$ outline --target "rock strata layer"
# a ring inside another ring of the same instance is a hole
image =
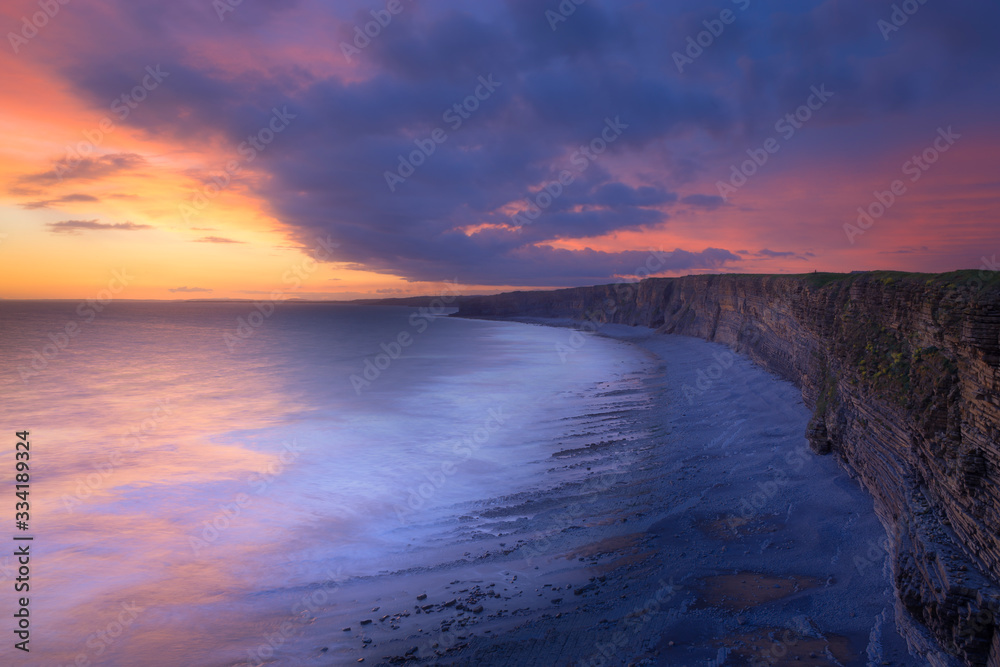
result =
[[[1000,667],[1000,633],[996,632],[1000,596],[1000,273],[965,272],[937,275],[881,273],[770,276],[752,275],[698,276],[542,292],[520,292],[460,299],[458,317],[556,317],[583,320],[582,327],[597,331],[603,323],[638,325],[724,343],[801,388],[806,403],[815,411],[806,434],[815,452],[834,454],[874,497],[876,510],[889,535],[887,550],[897,597],[897,615],[913,652],[933,665],[967,664]],[[684,391],[693,398],[710,390],[715,369],[707,369],[702,382]]]

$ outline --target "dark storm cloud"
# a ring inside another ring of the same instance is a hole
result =
[[[995,96],[987,76],[999,58],[991,27],[1000,23],[1000,7],[983,3],[928,2],[900,31],[884,39],[877,22],[891,13],[891,4],[846,0],[782,0],[743,2],[614,3],[589,0],[556,25],[544,13],[559,3],[511,0],[467,7],[450,2],[410,4],[359,54],[351,77],[306,71],[293,60],[269,70],[251,67],[235,75],[212,61],[211,52],[189,51],[185,36],[211,36],[218,50],[253,39],[299,48],[294,31],[268,31],[269,21],[310,23],[323,19],[336,26],[324,42],[303,45],[343,65],[339,45],[372,8],[369,4],[243,3],[220,22],[208,3],[116,2],[118,40],[94,40],[88,52],[62,65],[68,79],[96,101],[112,99],[130,88],[146,64],[160,64],[171,76],[125,123],[154,134],[182,139],[221,137],[235,146],[266,123],[272,108],[287,108],[297,117],[251,167],[266,176],[258,192],[299,243],[309,248],[315,237],[329,235],[341,243],[336,261],[416,280],[458,279],[471,284],[559,285],[604,281],[631,269],[643,253],[556,250],[544,241],[584,239],[624,230],[670,228],[672,211],[685,206],[712,212],[723,204],[715,195],[674,192],[705,174],[721,173],[759,137],[773,134],[773,120],[803,104],[812,86],[825,85],[837,94],[811,122],[817,128],[864,127],[814,148],[866,150],[878,128],[902,113],[919,114],[944,96]],[[572,155],[599,137],[610,118],[628,126],[596,159],[590,160],[533,223],[511,231],[510,215],[565,170],[574,170]],[[678,71],[672,54],[725,7],[737,18],[683,73]],[[725,269],[740,258],[730,251],[674,253],[671,270]],[[447,138],[391,192],[385,173],[395,171],[438,128]],[[457,126],[446,112],[472,98],[475,106]],[[489,95],[473,100],[482,78],[497,81]],[[790,166],[818,159],[788,151],[782,157]],[[97,159],[88,167],[92,174],[116,168]],[[84,11],[93,31],[110,30]],[[47,182],[41,173],[25,181]]]

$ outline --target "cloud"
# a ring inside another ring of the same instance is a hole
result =
[[[97,202],[100,200],[93,196],[85,194],[71,194],[52,199],[29,202],[21,205],[23,208],[31,210],[38,209],[47,208],[55,204],[87,202]]]
[[[879,251],[879,254],[898,255],[921,254],[930,253],[930,249],[926,246],[921,246],[917,248],[912,247],[904,248],[888,251]]]
[[[712,248],[699,252],[680,250],[656,254],[641,251],[607,252],[588,248],[577,251],[532,245],[514,248],[503,254],[490,253],[488,263],[484,255],[471,252],[447,264],[447,270],[453,271],[452,277],[465,284],[529,286],[535,285],[556,287],[598,283],[621,278],[644,274],[650,265],[657,267],[657,273],[716,270],[739,261],[738,257],[725,250]],[[429,266],[418,260],[398,258],[396,262],[382,264],[374,258],[367,265],[369,270],[394,275],[400,272],[428,281],[441,280],[442,272],[441,265]]]
[[[193,240],[195,242],[225,244],[241,244],[245,242],[228,238],[216,236],[208,236]]]
[[[195,287],[191,287],[183,286],[184,287],[170,288],[167,290],[172,293],[202,293],[211,292],[215,290],[208,288]]]
[[[84,157],[77,160],[64,160],[56,164],[54,168],[44,172],[22,176],[18,179],[20,183],[28,183],[49,186],[71,180],[80,181],[99,180],[123,171],[134,170],[146,164],[145,160],[142,156],[132,153],[118,153],[101,156],[96,158]]]
[[[703,209],[713,210],[723,205],[725,201],[719,196],[715,195],[693,194],[681,198],[681,203]]]
[[[546,244],[558,239],[582,248],[591,239],[630,229],[669,233],[679,208],[694,207],[705,220],[724,219],[732,210],[713,194],[676,195],[678,190],[708,193],[767,138],[775,135],[774,121],[804,104],[812,86],[826,85],[835,94],[737,196],[747,199],[780,175],[783,183],[757,199],[783,194],[792,176],[837,190],[829,176],[839,164],[872,165],[902,142],[910,151],[922,148],[928,131],[944,121],[992,127],[1000,44],[989,31],[1000,22],[1000,6],[988,3],[929,3],[888,41],[875,26],[887,7],[862,0],[777,0],[752,4],[685,72],[678,72],[671,56],[713,16],[703,2],[633,3],[588,0],[554,30],[534,0],[472,4],[430,0],[403,12],[348,65],[335,47],[330,59],[301,59],[301,52],[330,47],[328,31],[293,33],[275,29],[259,54],[267,66],[243,65],[233,56],[273,18],[292,25],[335,26],[338,39],[350,37],[358,20],[371,18],[366,3],[244,3],[227,17],[222,31],[211,8],[191,0],[166,5],[150,0],[108,0],[105,10],[67,14],[65,27],[76,34],[115,35],[115,39],[93,39],[51,62],[80,95],[101,105],[135,84],[130,62],[159,62],[172,78],[126,120],[130,128],[185,147],[206,142],[235,147],[266,125],[273,109],[287,107],[297,118],[250,164],[255,192],[289,231],[290,242],[313,248],[315,238],[329,235],[341,244],[334,259],[353,267],[415,280],[459,279],[475,285],[558,285],[611,280],[646,260],[642,251],[558,250]],[[733,235],[744,248],[790,243],[819,248],[840,212],[817,203],[810,223],[788,214],[760,227],[757,240]],[[734,265],[741,252],[687,249],[670,256],[671,270],[720,270]],[[574,177],[531,224],[509,230],[510,215],[568,170]],[[448,136],[393,193],[384,178],[439,127]],[[444,114],[473,96],[480,76],[492,76],[500,85],[455,127]],[[93,179],[142,164],[108,156],[82,162],[69,176]],[[627,125],[615,142],[598,141],[609,117]],[[810,256],[766,248],[754,256],[781,261]],[[53,184],[52,171],[23,178],[21,186]],[[581,162],[581,151],[597,145],[601,153]],[[198,242],[235,243],[211,235]]]
[[[151,225],[136,224],[131,222],[119,223],[102,223],[96,220],[72,220],[50,223],[46,225],[52,233],[73,234],[78,234],[84,231],[100,231],[104,230],[121,231],[136,231],[149,229],[153,229]]]
[[[757,252],[756,255],[760,257],[779,258],[796,257],[797,253],[790,251],[774,251],[766,248]]]
[[[765,248],[753,254],[754,256],[763,258],[774,259],[793,259],[803,261],[807,259],[813,258],[817,255],[811,252],[798,253],[793,251],[776,251]]]

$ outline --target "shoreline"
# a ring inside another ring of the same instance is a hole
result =
[[[553,458],[560,464],[590,471],[580,482],[495,501],[486,512],[498,534],[458,561],[343,583],[336,594],[338,610],[320,613],[305,635],[318,646],[306,664],[341,664],[362,659],[368,664],[515,665],[708,665],[771,664],[822,665],[909,664],[904,642],[895,630],[894,599],[887,573],[884,530],[875,515],[872,500],[832,459],[811,454],[804,435],[809,416],[797,389],[718,344],[621,325],[606,325],[596,334],[640,347],[655,358],[656,368],[623,401],[621,415],[591,415],[594,421],[619,418],[631,425],[618,442],[571,442]],[[728,366],[698,395],[683,392],[721,360]],[[640,393],[652,400],[642,408],[626,404]],[[349,631],[335,632],[334,623],[353,616]],[[533,320],[523,323],[565,326],[578,322]]]

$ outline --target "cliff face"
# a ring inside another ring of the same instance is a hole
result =
[[[996,632],[1000,600],[1000,283],[999,274],[962,272],[937,276],[893,273],[792,276],[701,276],[545,292],[524,292],[463,299],[458,315],[476,317],[564,317],[643,326],[724,343],[799,386],[808,405],[816,410],[806,435],[817,453],[834,453],[873,495],[878,513],[890,534],[889,556],[898,597],[897,615],[912,647],[933,665],[964,664],[1000,667],[1000,633]]]

